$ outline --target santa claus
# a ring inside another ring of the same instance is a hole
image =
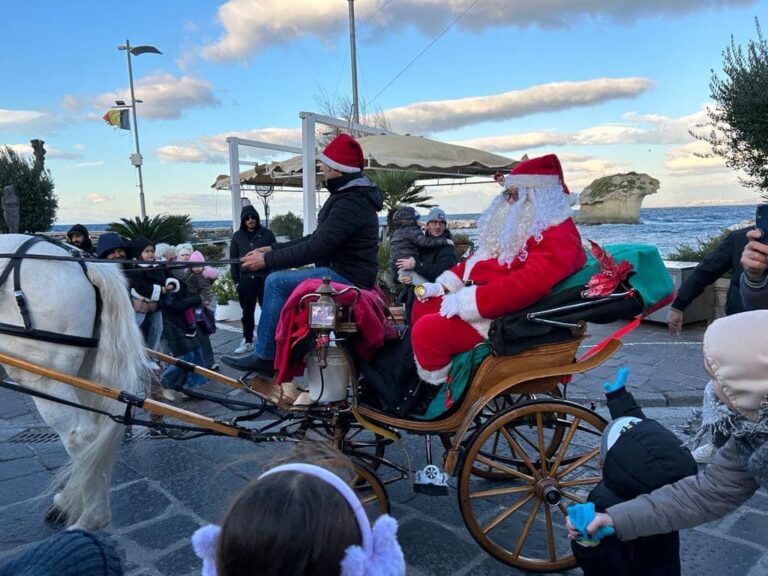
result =
[[[549,155],[520,162],[501,182],[503,190],[478,220],[478,238],[476,250],[469,258],[440,275],[435,282],[418,286],[415,292],[419,298],[413,309],[412,343],[420,378],[435,385],[445,382],[451,367],[452,356],[471,349],[486,339],[492,319],[529,306],[548,294],[555,285],[584,266],[586,259],[580,235],[572,219],[571,201],[557,155]]]

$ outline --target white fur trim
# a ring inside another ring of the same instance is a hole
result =
[[[325,153],[321,153],[317,156],[319,160],[335,170],[345,173],[352,173],[359,172],[364,169],[360,167],[352,166],[345,165],[335,161],[324,154]]]
[[[446,382],[449,373],[452,366],[452,361],[444,367],[434,371],[430,371],[423,368],[416,358],[415,362],[417,368],[417,372],[421,380],[433,385],[440,385]]]
[[[477,331],[479,335],[486,339],[487,339],[492,321],[491,319],[484,318],[480,318],[476,320],[466,321],[471,326]]]
[[[152,301],[159,301],[159,299],[162,293],[162,288],[160,285],[154,284],[153,286],[153,290],[151,298]]]
[[[464,288],[464,281],[448,269],[437,277],[436,282],[443,285],[449,293],[454,293]]]
[[[467,322],[481,319],[482,317],[478,309],[476,297],[477,286],[469,286],[457,292],[459,307],[459,316]]]
[[[513,186],[520,188],[551,188],[561,184],[559,176],[555,175],[522,174],[516,175],[510,174],[505,176],[503,188],[507,189]]]

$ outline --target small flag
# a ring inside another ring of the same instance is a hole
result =
[[[130,130],[129,111],[124,109],[116,109],[114,110],[110,110],[105,113],[103,117],[104,121],[108,124],[117,127],[121,129]]]

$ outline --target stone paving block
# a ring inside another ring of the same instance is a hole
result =
[[[443,576],[447,574],[452,574],[462,569],[471,560],[484,552],[477,546],[459,537],[453,532],[435,523],[420,519],[408,521],[400,525],[398,532],[398,539],[401,544],[408,565],[414,566],[427,575]]]
[[[162,493],[151,487],[148,481],[142,481],[111,491],[112,519],[112,528],[121,528],[131,526],[137,523],[156,518],[165,513],[172,502]]]
[[[730,541],[707,534],[699,530],[685,530],[680,532],[681,548],[681,556],[683,568],[683,576],[715,575],[720,576],[744,576],[763,554],[748,545]]]
[[[155,561],[155,566],[160,574],[165,575],[170,575],[183,574],[195,572],[199,574],[202,563],[194,553],[191,544],[186,545],[167,554]]]
[[[178,542],[189,540],[196,529],[201,525],[188,516],[178,515],[174,515],[141,527],[127,533],[126,537],[130,538],[143,547],[154,550],[162,550],[170,547]]]
[[[17,392],[3,389],[2,402],[0,402],[0,420],[5,419],[13,419],[19,416],[27,414],[29,411],[29,407],[25,396]]]
[[[37,458],[24,458],[11,461],[0,468],[0,482],[45,471],[46,469]]]
[[[124,462],[118,459],[113,472],[112,486],[115,487],[142,479],[142,476],[131,467],[129,463]]]
[[[54,471],[68,463],[70,459],[63,445],[60,441],[55,441],[57,442],[36,444],[30,446],[34,454],[47,469]]]
[[[742,514],[738,520],[731,527],[728,534],[754,543],[768,549],[768,515],[749,511]]]
[[[59,531],[60,529],[46,524],[44,520],[44,514],[51,502],[47,499],[41,498],[39,499],[23,501],[0,509],[0,525],[4,529],[0,529],[0,545],[3,545],[3,549],[11,549],[17,546],[42,540]],[[4,486],[0,486],[0,495],[4,493]]]
[[[15,476],[0,482],[0,506],[4,506],[21,502],[38,496],[44,493],[48,489],[54,477],[47,471],[43,469],[35,473],[23,476]],[[6,467],[2,466],[0,470]]]
[[[30,447],[24,444],[10,443],[0,443],[0,463],[18,460],[28,458],[32,458],[36,455],[30,448]]]
[[[193,512],[209,522],[219,522],[233,496],[239,492],[248,483],[245,479],[226,470],[220,472],[215,470],[192,470],[166,478],[161,481],[162,487],[179,500]]]

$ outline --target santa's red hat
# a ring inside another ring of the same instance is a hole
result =
[[[361,171],[364,167],[365,161],[362,149],[360,145],[354,138],[347,134],[340,134],[330,142],[319,156],[319,160],[337,171],[347,173],[352,173]]]
[[[547,189],[561,186],[565,194],[570,193],[564,181],[562,168],[558,157],[553,154],[525,160],[517,164],[504,179],[503,185],[506,190],[511,187],[526,188],[534,188]]]

